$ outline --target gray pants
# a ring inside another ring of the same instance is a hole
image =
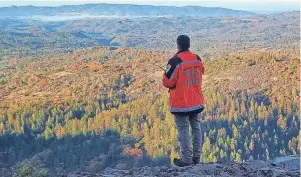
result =
[[[199,112],[194,114],[185,115],[181,114],[174,114],[175,116],[175,120],[178,131],[178,140],[180,144],[181,152],[181,159],[186,163],[192,163],[192,156],[195,157],[200,157],[201,153],[202,136],[201,132],[200,121],[200,116]],[[192,139],[193,151],[191,151],[190,144],[189,125],[189,123],[191,127]]]

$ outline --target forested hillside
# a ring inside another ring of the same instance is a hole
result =
[[[24,18],[0,18],[0,54],[5,56],[14,57],[19,55],[20,57],[39,54],[51,53],[59,51],[67,51],[71,48],[77,48],[88,47],[98,45],[132,47],[144,49],[167,50],[172,50],[176,48],[175,41],[176,36],[180,34],[187,34],[191,37],[193,50],[198,52],[204,57],[208,58],[247,51],[260,50],[295,50],[299,48],[300,34],[300,12],[290,12],[286,13],[265,15],[259,15],[248,17],[221,17],[215,18],[209,17],[205,18],[187,17],[166,17],[114,18],[93,18],[62,20],[57,21],[55,17],[47,16],[48,20]]]
[[[78,50],[70,50],[66,53],[46,55],[39,57],[13,58],[0,60],[0,143],[0,154],[1,176],[12,174],[19,175],[31,171],[31,174],[43,175],[47,174],[55,176],[72,171],[83,171],[98,172],[108,167],[126,169],[136,166],[170,164],[169,158],[178,156],[179,149],[176,139],[177,134],[173,117],[168,110],[168,93],[161,85],[162,70],[155,65],[164,66],[173,54],[169,52],[140,49],[105,47],[95,47]],[[266,160],[279,156],[294,154],[299,154],[300,148],[299,125],[300,79],[299,50],[292,49],[285,52],[275,50],[246,52],[224,55],[214,60],[205,60],[204,90],[206,101],[206,108],[202,116],[202,129],[203,135],[202,158],[203,162],[214,162],[224,159],[240,162],[252,159]]]
[[[222,8],[147,6],[96,4],[87,5],[52,7],[32,7],[34,6],[0,8],[0,176],[24,177],[65,176],[70,173],[87,171],[93,174],[104,171],[107,167],[123,170],[135,167],[170,165],[173,158],[179,156],[179,148],[173,114],[169,113],[168,92],[162,85],[162,68],[174,54],[176,47],[175,39],[180,34],[190,35],[192,50],[202,57],[205,67],[204,84],[203,88],[206,108],[201,117],[202,135],[202,159],[204,163],[230,160],[239,163],[253,159],[268,160],[279,156],[300,155],[300,22],[300,12],[290,12],[266,15],[262,15]]]

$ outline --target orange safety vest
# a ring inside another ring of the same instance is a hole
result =
[[[170,76],[166,74],[163,77],[163,84],[165,87],[170,88],[170,95],[169,99],[170,105],[170,111],[173,113],[187,113],[196,111],[204,109],[204,98],[202,92],[202,76],[204,72],[204,66],[198,56],[189,51],[186,51],[175,54],[174,61],[176,56],[178,61]]]

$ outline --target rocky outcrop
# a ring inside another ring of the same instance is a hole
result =
[[[182,168],[173,166],[165,167],[167,166],[159,167],[147,167],[139,168],[128,170],[119,170],[115,169],[107,168],[104,172],[96,174],[92,174],[85,172],[70,173],[67,177],[116,177],[123,176],[130,177],[134,176],[141,177],[153,177],[151,176],[168,177],[174,176],[183,177],[244,177],[300,177],[300,157],[296,156],[287,156],[283,157],[277,158],[272,161],[266,162],[259,160],[254,160],[239,164],[235,163],[219,163],[199,164],[194,166],[184,167]]]

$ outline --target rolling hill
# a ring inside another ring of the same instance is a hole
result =
[[[218,56],[222,56],[228,53],[237,53],[245,51],[278,49],[276,50],[289,50],[299,47],[300,41],[299,31],[300,27],[300,12],[292,12],[287,13],[268,15],[263,15],[248,17],[198,18],[176,17],[136,18],[132,19],[122,18],[85,19],[54,22],[45,22],[36,20],[14,19],[0,19],[0,53],[14,57],[16,52],[22,56],[39,53],[69,50],[71,48],[91,47],[96,45],[113,46],[132,47],[145,49],[166,50],[173,50],[176,48],[175,43],[176,36],[180,34],[187,34],[191,37],[193,50],[199,53],[206,58],[214,58]],[[168,35],[164,32],[168,30]]]

